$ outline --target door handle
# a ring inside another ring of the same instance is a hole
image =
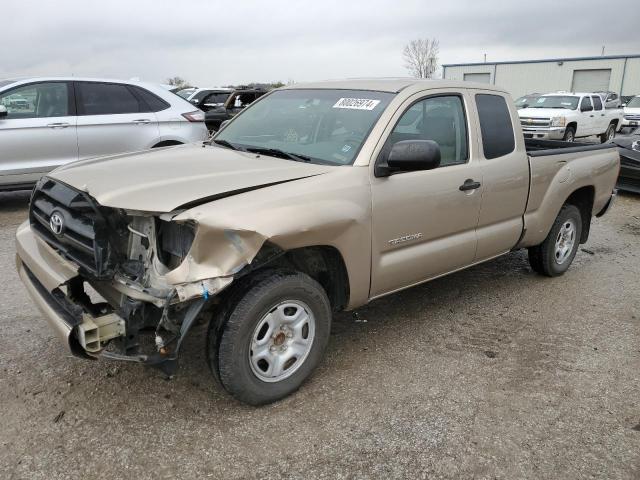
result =
[[[139,124],[147,124],[151,123],[151,120],[149,119],[135,119],[137,120],[133,120],[132,123]]]
[[[47,124],[47,127],[52,128],[66,128],[70,126],[70,123],[60,122],[58,123],[53,123]]]
[[[460,191],[467,191],[477,189],[481,187],[481,183],[477,182],[472,179],[467,179],[459,188]]]

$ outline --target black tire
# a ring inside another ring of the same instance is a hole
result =
[[[570,266],[574,258],[579,247],[582,228],[582,220],[580,211],[575,205],[564,205],[561,209],[547,237],[541,244],[528,249],[528,254],[529,262],[533,270],[537,273],[551,277],[562,275]],[[560,235],[561,228],[569,222],[572,222],[574,229],[573,245],[567,256],[566,255],[560,263],[557,256],[556,243]]]
[[[273,270],[258,273],[235,287],[235,291],[227,296],[224,307],[210,323],[207,344],[207,352],[210,366],[214,375],[224,389],[241,402],[257,406],[277,401],[296,391],[311,374],[321,360],[329,338],[331,323],[331,306],[325,291],[320,284],[305,274],[293,271]],[[261,379],[254,373],[250,359],[252,338],[258,325],[265,316],[284,301],[294,301],[303,302],[311,311],[315,320],[315,330],[310,349],[300,364],[295,366],[293,373],[279,381],[268,382]]]
[[[563,138],[564,141],[569,142],[574,142],[575,140],[575,135],[576,131],[575,127],[571,126],[570,126],[566,128]]]
[[[615,129],[616,127],[614,123],[611,123],[603,134],[600,135],[600,139],[601,143],[605,143],[615,138]]]

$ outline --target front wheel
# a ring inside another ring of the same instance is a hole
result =
[[[320,362],[329,338],[331,319],[330,303],[324,290],[315,280],[300,272],[274,271],[260,274],[238,289],[238,294],[229,299],[231,303],[221,317],[211,321],[208,344],[208,355],[211,368],[223,387],[238,400],[253,405],[261,405],[281,399],[298,389]]]
[[[600,139],[601,143],[605,143],[614,139],[615,137],[615,124],[611,123],[613,124],[610,124],[606,131],[606,132],[601,135],[600,134]]]
[[[563,138],[564,141],[569,142],[574,142],[575,140],[575,135],[576,131],[574,127],[571,126],[566,128]]]
[[[528,252],[529,262],[533,270],[540,274],[552,277],[562,275],[570,266],[575,256],[580,243],[582,227],[582,220],[580,210],[573,205],[563,205],[546,239],[539,245],[529,248]]]

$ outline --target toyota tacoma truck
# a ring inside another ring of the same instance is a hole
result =
[[[563,140],[567,142],[572,142],[577,138],[597,135],[602,143],[609,142],[622,127],[623,123],[623,112],[621,108],[610,108],[603,103],[602,96],[598,93],[559,92],[539,96],[518,112],[525,138],[529,139],[540,139]]]
[[[352,310],[366,302],[526,247],[532,269],[545,276],[559,276],[569,268],[580,244],[587,241],[593,216],[604,215],[612,200],[620,161],[615,145],[587,145],[524,139],[515,106],[505,90],[467,82],[399,80],[351,80],[298,85],[270,92],[238,115],[207,143],[75,162],[42,177],[32,193],[28,220],[17,231],[17,270],[33,300],[72,354],[89,359],[112,359],[154,366],[173,376],[183,340],[195,324],[207,322],[207,358],[214,378],[238,400],[256,405],[275,401],[295,391],[317,366],[328,343],[333,311]]]

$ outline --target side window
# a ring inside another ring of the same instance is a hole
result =
[[[432,97],[417,102],[407,109],[399,120],[386,143],[383,151],[386,156],[396,142],[404,140],[432,140],[439,144],[441,155],[441,167],[446,166],[465,163],[468,159],[467,126],[464,109],[461,98],[455,95]]]
[[[33,118],[60,117],[69,115],[69,100],[67,84],[63,82],[51,82],[49,83],[42,83],[32,84],[16,88],[0,94],[0,103],[6,107],[8,112],[6,119]]]
[[[123,114],[132,113],[139,113],[148,109],[141,106],[139,101],[127,87],[126,85],[89,82],[78,82],[81,108],[80,114],[88,115]]]
[[[602,110],[603,105],[600,97],[598,96],[593,96],[592,98],[594,106],[594,110],[598,110],[596,111]]]
[[[592,104],[590,98],[591,97],[585,96],[582,100],[580,105],[580,109],[587,109],[590,107],[592,107]]]
[[[135,86],[130,86],[136,93],[148,108],[144,110],[149,111],[158,112],[164,110],[170,107],[170,104],[154,94],[143,88]]]
[[[487,159],[492,159],[500,157],[510,153],[515,150],[515,140],[512,121],[505,98],[499,95],[487,94],[476,94],[476,101],[480,123],[484,157]]]

